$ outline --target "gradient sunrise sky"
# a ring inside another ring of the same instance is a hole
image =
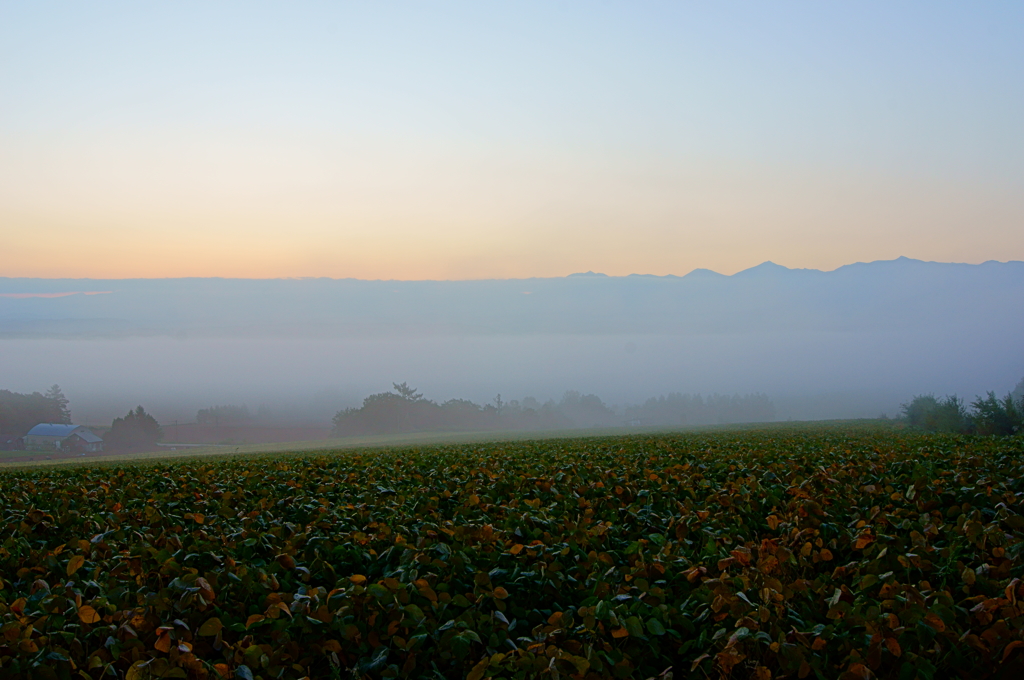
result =
[[[960,262],[1024,259],[1024,3],[880,2],[836,3],[569,3],[7,2],[0,4],[0,276],[119,278],[185,276],[265,277],[320,276],[383,279],[456,279],[560,276],[575,272],[682,274],[700,266],[729,274],[768,260],[792,267],[832,268],[857,261],[906,257]]]

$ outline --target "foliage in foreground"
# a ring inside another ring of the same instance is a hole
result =
[[[6,678],[204,678],[455,677],[648,678],[672,666],[675,677],[982,678],[1014,670],[1024,644],[1021,495],[1024,490],[1024,455],[1007,440],[914,435],[893,431],[773,428],[762,431],[551,441],[113,467],[63,468],[2,474],[4,537],[0,550],[0,673]]]

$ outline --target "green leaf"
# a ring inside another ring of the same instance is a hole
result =
[[[661,622],[654,618],[649,618],[646,622],[646,626],[649,633],[656,636],[661,636],[666,634],[666,630]]]
[[[640,619],[636,616],[630,616],[625,620],[624,625],[630,636],[635,637],[644,637],[644,628]]]

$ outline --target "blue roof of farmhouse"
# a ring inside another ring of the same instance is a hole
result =
[[[40,423],[33,427],[27,434],[37,436],[62,437],[68,436],[81,426],[72,424],[46,423]]]

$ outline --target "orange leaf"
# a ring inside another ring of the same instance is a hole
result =
[[[861,550],[874,541],[875,539],[872,535],[868,534],[862,534],[857,540],[855,544],[854,549]]]
[[[361,585],[365,583],[367,579],[364,575],[356,574],[349,577],[350,582],[356,585]]]
[[[1005,662],[1013,650],[1020,647],[1024,646],[1024,641],[1018,640],[1011,642],[1004,648],[1002,656],[1002,661]]]
[[[886,645],[889,651],[892,655],[896,657],[900,657],[902,653],[901,647],[898,642],[895,638],[886,638]]]
[[[499,599],[503,599],[507,598],[509,594],[508,594],[507,590],[500,586],[495,588],[493,592],[493,596]]]
[[[824,561],[830,561],[833,559],[833,555],[829,549],[826,548],[821,550],[819,554],[820,558]]]
[[[198,577],[195,582],[195,586],[200,588],[200,595],[208,602],[212,602],[215,598],[215,594],[212,587],[206,579],[202,577]]]
[[[519,554],[525,547],[521,544],[514,544],[509,550],[509,554],[515,555]]]
[[[169,635],[160,635],[154,645],[156,650],[166,653],[168,653],[172,645],[171,640]]]
[[[84,556],[80,555],[74,555],[70,560],[67,566],[66,571],[67,575],[71,576],[77,572],[84,564],[85,560]]]
[[[83,623],[92,624],[99,622],[101,618],[100,614],[91,606],[86,605],[78,609],[78,616]]]
[[[934,613],[930,612],[924,616],[925,622],[940,633],[944,631],[946,627],[942,619]]]
[[[629,636],[628,631],[623,627],[612,630],[612,634],[613,638],[621,638]]]
[[[771,515],[766,518],[766,520],[771,530],[776,530],[780,523],[779,518],[775,515]]]
[[[214,664],[214,668],[217,672],[222,678],[227,678],[229,674],[230,670],[229,665],[222,663]]]
[[[263,615],[255,614],[248,617],[246,624],[246,629],[257,623],[262,622],[265,618]]]

